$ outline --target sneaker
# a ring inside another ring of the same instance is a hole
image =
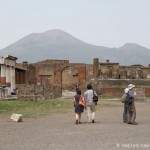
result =
[[[93,121],[92,119],[92,123],[95,123],[94,119]]]

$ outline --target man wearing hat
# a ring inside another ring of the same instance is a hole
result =
[[[131,84],[129,84],[127,88],[124,90],[125,94],[124,93],[125,97],[124,106],[123,121],[129,124],[136,125],[138,124],[135,122],[136,115],[136,111],[134,101],[136,93],[134,89],[135,85]]]

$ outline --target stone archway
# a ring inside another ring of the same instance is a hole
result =
[[[78,82],[78,71],[75,67],[71,66],[68,66],[63,69],[61,74],[62,78],[62,84],[61,87],[62,85],[62,90],[74,90],[75,89],[74,84]]]

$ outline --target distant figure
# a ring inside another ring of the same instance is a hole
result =
[[[16,89],[12,89],[14,90],[11,92],[11,95],[17,95]]]
[[[76,82],[75,87],[76,93],[80,88],[80,86],[78,82],[77,84]]]

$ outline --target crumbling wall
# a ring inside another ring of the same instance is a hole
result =
[[[42,100],[48,99],[57,98],[62,96],[61,87],[62,86],[57,86],[45,85],[41,85],[27,84],[23,84],[21,85],[17,85],[18,91],[18,98],[24,100],[40,100],[44,99]]]
[[[114,79],[110,80],[92,79],[91,81],[91,85],[92,84],[94,89],[96,90],[99,95],[104,96],[122,96],[123,92],[124,94],[124,90],[128,85],[129,84],[133,84],[137,87],[135,87],[137,92],[137,99],[145,99],[145,97],[149,97],[150,95],[150,80],[142,79],[136,79],[118,80]]]

